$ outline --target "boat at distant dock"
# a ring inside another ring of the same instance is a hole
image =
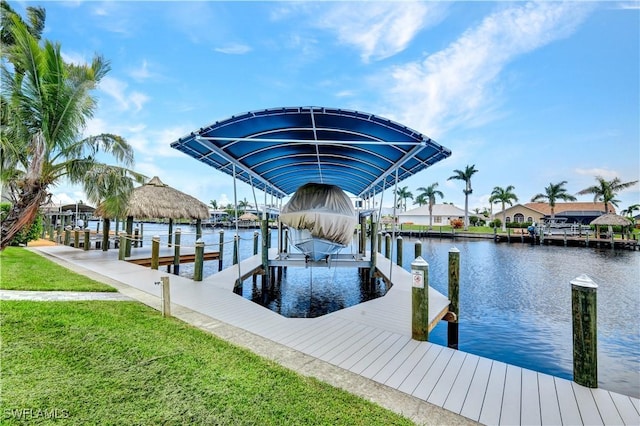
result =
[[[579,223],[567,223],[567,218],[550,218],[545,220],[541,227],[544,231],[546,235],[561,235],[566,233],[568,235],[579,235],[588,234],[592,233],[590,226]]]

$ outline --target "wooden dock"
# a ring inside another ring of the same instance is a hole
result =
[[[495,242],[520,243],[526,243],[540,245],[548,245],[574,247],[599,248],[609,248],[619,250],[638,250],[640,247],[637,240],[631,239],[618,239],[587,237],[586,236],[562,235],[555,234],[542,237],[538,235],[534,237],[524,234],[516,234],[506,235],[500,234],[495,237]]]
[[[229,269],[205,278],[202,282],[195,282],[185,277],[171,276],[171,299],[173,303],[260,336],[373,381],[380,385],[390,387],[484,424],[591,425],[640,425],[640,400],[598,388],[586,388],[571,381],[430,343],[411,340],[411,286],[404,282],[400,272],[383,256],[377,255],[377,264],[381,273],[389,274],[394,285],[385,296],[316,318],[285,318],[259,305],[234,294],[231,290],[239,276],[249,272],[259,264],[258,256],[254,256]],[[115,252],[81,251],[63,246],[37,248],[160,298],[160,287],[153,284],[167,273],[119,261]],[[435,317],[442,312],[430,307]],[[440,304],[445,304],[447,298],[441,295]],[[437,301],[438,295],[429,298]]]
[[[137,257],[135,258],[127,258],[126,261],[142,266],[151,267],[152,261],[152,257]],[[173,255],[164,255],[158,257],[158,266],[164,266],[173,265],[175,259]],[[179,264],[188,263],[195,263],[195,252],[190,254],[181,254],[179,257]],[[203,261],[214,260],[218,260],[220,256],[219,252],[205,252],[203,255]]]

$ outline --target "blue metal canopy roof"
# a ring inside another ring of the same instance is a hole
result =
[[[292,194],[299,187],[308,182],[332,184],[356,196],[368,198],[396,184],[396,173],[399,182],[450,156],[451,151],[416,131],[390,120],[364,112],[322,107],[286,107],[247,112],[199,129],[173,142],[171,146],[222,172],[229,174],[266,192],[282,197]]]

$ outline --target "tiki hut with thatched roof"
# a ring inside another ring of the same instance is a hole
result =
[[[596,235],[600,236],[600,226],[607,226],[610,228],[614,226],[622,226],[623,229],[622,234],[624,235],[625,228],[631,226],[632,224],[630,220],[622,216],[615,214],[610,213],[608,214],[603,214],[589,223],[596,226]],[[612,237],[612,231],[613,230],[609,229],[609,233],[610,233]]]
[[[131,237],[133,229],[133,219],[152,219],[157,218],[162,219],[169,218],[169,240],[170,244],[174,219],[195,219],[199,225],[201,220],[209,218],[209,210],[207,205],[195,198],[163,183],[156,175],[148,182],[140,187],[134,188],[129,198],[125,212],[127,219],[126,229],[127,235]],[[105,209],[100,206],[96,211],[97,216],[109,217]],[[130,237],[127,241],[126,257],[130,255]],[[201,233],[200,226],[197,233]],[[108,230],[104,229],[107,235]]]
[[[208,206],[202,202],[191,196],[175,189],[165,184],[156,176],[148,182],[132,191],[126,210],[126,215],[140,219],[164,218],[173,219],[205,219],[209,218],[209,213]]]
[[[260,218],[256,215],[252,213],[247,212],[243,214],[237,218],[242,221],[258,221],[259,219]]]

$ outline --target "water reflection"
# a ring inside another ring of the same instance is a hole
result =
[[[262,305],[284,316],[291,318],[311,318],[320,316],[382,296],[386,293],[386,287],[381,281],[377,281],[373,289],[370,289],[367,283],[361,281],[356,269],[348,268],[330,268],[317,267],[313,268],[283,268],[281,280],[275,279],[274,285],[267,290],[267,297],[265,297],[260,278],[255,285],[252,279],[246,280],[243,285],[242,293],[244,297]]]

